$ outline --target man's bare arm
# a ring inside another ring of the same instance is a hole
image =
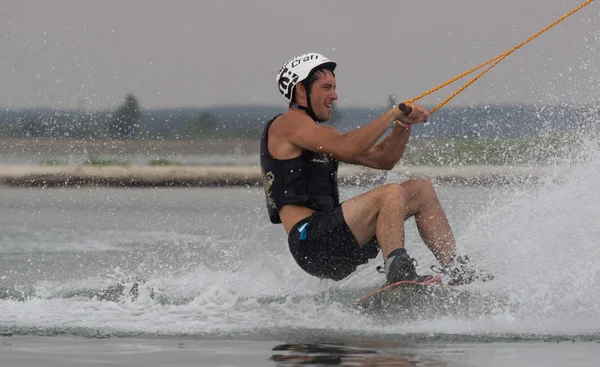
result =
[[[337,159],[344,161],[349,161],[363,154],[373,147],[376,143],[386,132],[391,124],[395,119],[394,111],[390,110],[365,126],[346,133],[342,133],[335,129],[325,125],[320,125],[315,123],[306,115],[299,113],[289,114],[277,122],[282,132],[281,136],[287,141],[304,149],[331,155]]]
[[[378,144],[363,154],[348,162],[347,163],[355,164],[377,169],[390,170],[397,164],[405,152],[410,135],[410,129],[397,125],[393,129],[391,134]]]
[[[400,109],[393,108],[368,124],[362,127],[343,134],[332,127],[317,124],[306,115],[298,111],[291,111],[276,121],[278,134],[282,139],[303,149],[331,155],[340,161],[349,162],[356,162],[358,158],[364,165],[384,169],[394,165],[400,158],[405,149],[408,138],[408,133],[396,130],[376,148],[375,144],[385,133],[394,120],[399,120],[405,124],[413,124],[426,121],[429,113],[420,106],[414,105],[411,113],[407,116]],[[394,145],[400,142],[401,152],[394,150]],[[390,153],[391,157],[377,158]]]

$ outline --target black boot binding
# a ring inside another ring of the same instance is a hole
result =
[[[440,267],[435,265],[431,267],[432,271],[442,274],[448,278],[447,284],[453,286],[470,284],[476,281],[480,281],[484,282],[493,280],[494,276],[486,272],[480,270],[476,268],[470,263],[470,259],[466,256],[457,256],[452,263],[444,267]]]
[[[416,272],[417,261],[409,256],[404,248],[393,250],[388,256],[385,262],[385,271],[387,279],[386,285],[388,285],[403,281],[424,282],[433,278],[433,275],[418,275]],[[378,266],[378,270],[382,269]]]

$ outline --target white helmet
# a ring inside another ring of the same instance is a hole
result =
[[[322,55],[317,53],[306,53],[295,57],[286,63],[279,71],[277,75],[277,83],[280,92],[288,103],[291,102],[295,85],[307,78],[311,71],[317,67],[325,65],[329,70],[334,71],[337,64],[333,61]]]

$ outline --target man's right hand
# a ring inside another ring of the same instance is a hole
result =
[[[427,122],[428,118],[430,114],[425,108],[417,104],[409,104],[412,110],[409,115],[406,115],[404,111],[401,110],[397,107],[393,108],[395,115],[396,119],[402,123],[409,126],[414,124]]]

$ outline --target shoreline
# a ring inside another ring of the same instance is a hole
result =
[[[114,166],[63,165],[57,166],[26,165],[0,165],[0,185],[12,187],[69,187],[92,186],[127,187],[211,187],[262,186],[262,176],[259,166],[144,166],[140,165]],[[350,185],[379,184],[396,181],[403,181],[409,178],[427,178],[436,183],[443,183],[469,185],[491,185],[534,184],[538,182],[551,170],[547,167],[523,166],[516,167],[498,166],[456,166],[448,167],[420,166],[400,166],[391,171],[376,170],[357,166],[343,165],[339,167],[338,176],[340,184]]]

